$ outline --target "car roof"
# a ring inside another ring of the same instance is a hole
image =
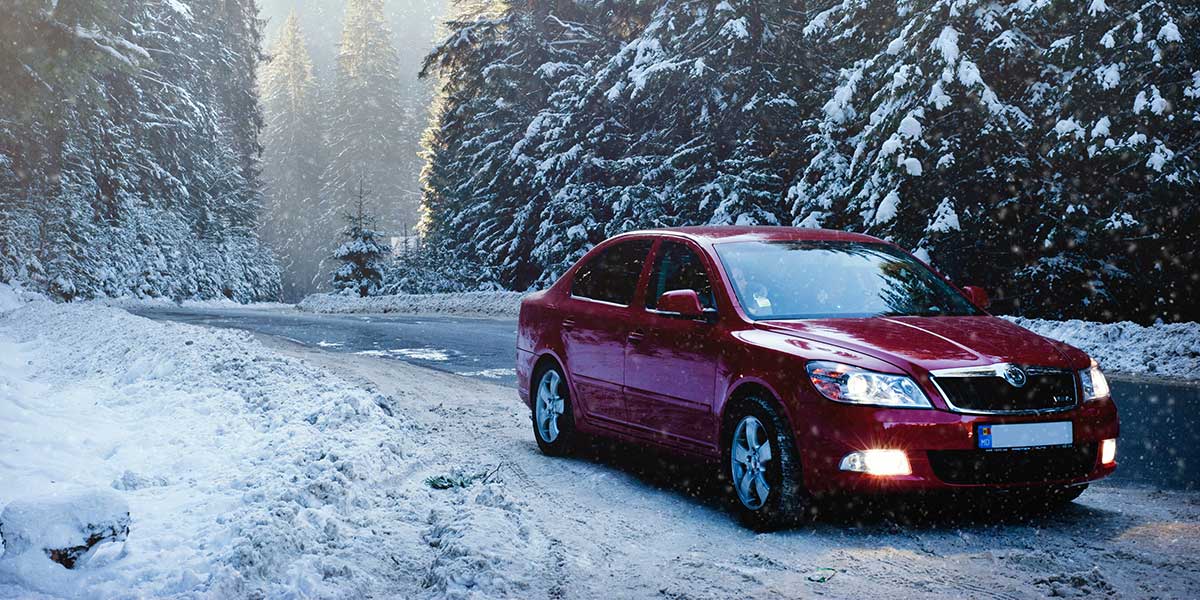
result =
[[[887,243],[872,236],[836,230],[777,226],[693,226],[685,227],[654,229],[629,232],[622,235],[653,235],[672,234],[681,235],[698,242],[717,243],[740,241],[854,241],[870,243]]]

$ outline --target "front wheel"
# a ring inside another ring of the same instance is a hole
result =
[[[577,435],[574,425],[573,412],[567,382],[558,366],[552,365],[539,372],[533,398],[533,427],[537,444],[543,453],[552,456],[560,456],[569,453],[574,447]]]
[[[723,445],[724,455],[724,474],[729,480],[734,508],[745,525],[757,531],[770,531],[797,521],[804,517],[810,506],[810,498],[802,483],[801,465],[790,428],[772,405],[761,398],[751,396],[745,399],[731,410]]]

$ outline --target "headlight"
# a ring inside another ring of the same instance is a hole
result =
[[[1105,377],[1094,360],[1091,367],[1087,369],[1079,371],[1079,375],[1082,387],[1084,401],[1106,397],[1110,395],[1110,389]]]
[[[930,402],[912,379],[904,375],[884,374],[834,362],[814,361],[807,364],[807,370],[811,381],[816,389],[826,398],[839,402],[866,405],[909,408],[932,408]]]

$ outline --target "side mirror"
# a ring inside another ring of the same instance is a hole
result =
[[[693,290],[675,290],[663,293],[659,298],[657,304],[657,310],[663,312],[674,313],[683,318],[691,318],[696,319],[704,317],[704,311],[697,292]]]
[[[982,309],[987,309],[990,305],[990,300],[988,294],[983,288],[975,286],[964,286],[962,289],[969,300],[978,307]]]

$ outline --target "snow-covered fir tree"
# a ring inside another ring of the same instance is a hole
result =
[[[256,9],[253,0],[195,0],[165,3],[136,0],[19,2],[0,19],[0,79],[0,178],[6,182],[0,195],[4,241],[0,243],[0,278],[21,280],[63,298],[130,294],[179,298],[223,296],[243,300],[276,297],[279,275],[269,253],[260,246],[256,232],[260,201],[257,174],[258,109],[253,85],[257,59]]]
[[[679,0],[636,2],[542,2],[528,0],[480,13],[477,3],[464,2],[448,36],[430,57],[426,72],[438,75],[441,92],[427,144],[423,229],[430,242],[495,271],[499,284],[520,289],[549,282],[592,244],[610,235],[638,227],[712,223],[794,224],[865,231],[894,241],[929,259],[956,279],[992,288],[999,310],[1057,317],[1197,319],[1197,306],[1184,300],[1196,290],[1197,209],[1181,199],[1197,195],[1197,163],[1197,5],[1179,0],[1109,0],[991,3],[980,0],[822,0],[804,3]],[[1157,293],[1137,294],[1131,286],[1148,279]]]
[[[1197,318],[1195,296],[1200,293],[1200,206],[1192,200],[1200,189],[1200,5],[1189,2],[1096,0],[1060,10],[1031,11],[1030,18],[1053,25],[1040,42],[1046,50],[1046,70],[1028,92],[1038,127],[1034,141],[1043,159],[1037,165],[1042,228],[1029,241],[1034,250],[1018,273],[1022,302],[1035,313],[1064,316],[1062,305],[1086,307],[1082,315],[1109,320],[1131,314],[1160,315],[1170,319]]]
[[[331,208],[322,203],[320,176],[324,168],[323,142],[318,90],[308,49],[297,15],[293,11],[282,27],[271,49],[269,61],[263,70],[262,93],[267,125],[264,134],[264,175],[266,208],[263,229],[264,240],[270,245],[280,260],[283,296],[289,300],[297,300],[313,290],[328,274],[322,265],[333,249],[331,243],[337,232],[335,224],[318,218],[329,213]]]
[[[390,247],[382,241],[382,235],[374,229],[376,219],[368,210],[366,205],[368,192],[362,179],[360,179],[353,205],[353,210],[344,216],[347,225],[343,232],[344,241],[333,254],[334,259],[343,262],[335,271],[332,284],[335,290],[345,293],[353,293],[363,297],[373,294],[381,287],[387,259],[390,255]]]
[[[539,145],[545,155],[538,167],[554,188],[552,200],[543,212],[535,256],[542,271],[540,283],[547,284],[593,244],[613,234],[633,228],[704,223],[725,224],[777,224],[786,216],[781,198],[798,159],[792,139],[798,136],[794,115],[805,100],[811,77],[802,50],[801,13],[786,4],[745,1],[681,1],[661,3],[637,36],[624,42],[578,93],[584,98],[562,98],[550,111],[562,115],[562,131],[544,127],[551,135]],[[599,109],[581,114],[573,107],[581,104]]]
[[[383,0],[347,0],[335,76],[326,108],[327,148],[329,160],[323,179],[324,202],[330,203],[331,211],[324,220],[336,219],[345,206],[337,204],[338,199],[352,197],[360,175],[371,181],[379,211],[387,225],[398,229],[401,221],[416,222],[416,191],[412,187],[411,172],[414,167],[404,168],[415,160],[411,142],[404,136],[413,134],[411,103],[401,102],[401,76],[391,32],[384,11]]]
[[[505,281],[525,280],[538,273],[528,258],[539,214],[550,189],[523,176],[536,167],[526,153],[514,147],[547,104],[555,83],[565,76],[578,53],[579,24],[569,27],[550,13],[551,5],[559,6],[570,23],[579,23],[570,16],[579,6],[573,1],[524,0],[500,5],[480,6],[474,2],[459,2],[456,18],[450,22],[451,34],[429,55],[422,74],[440,76],[435,116],[424,142],[428,163],[424,173],[425,193],[422,202],[422,229],[428,245],[456,247],[466,261],[506,271]]]
[[[1177,157],[1171,148],[1196,147],[1195,100],[1186,94],[1200,52],[1175,35],[1171,23],[1193,21],[1197,11],[1181,3],[1127,2],[990,3],[934,0],[899,4],[881,1],[845,2],[817,15],[805,31],[825,48],[848,48],[837,84],[814,121],[811,145],[817,152],[792,190],[797,224],[859,230],[892,239],[929,258],[961,280],[983,282],[996,292],[997,309],[1035,315],[1106,318],[1134,314],[1171,315],[1191,277],[1178,267],[1160,282],[1165,294],[1149,299],[1135,290],[1146,280],[1131,273],[1162,274],[1189,255],[1187,223],[1196,223],[1195,213],[1166,217],[1179,203],[1170,196],[1197,189],[1196,163],[1186,150]],[[1162,89],[1171,97],[1148,109]]]

